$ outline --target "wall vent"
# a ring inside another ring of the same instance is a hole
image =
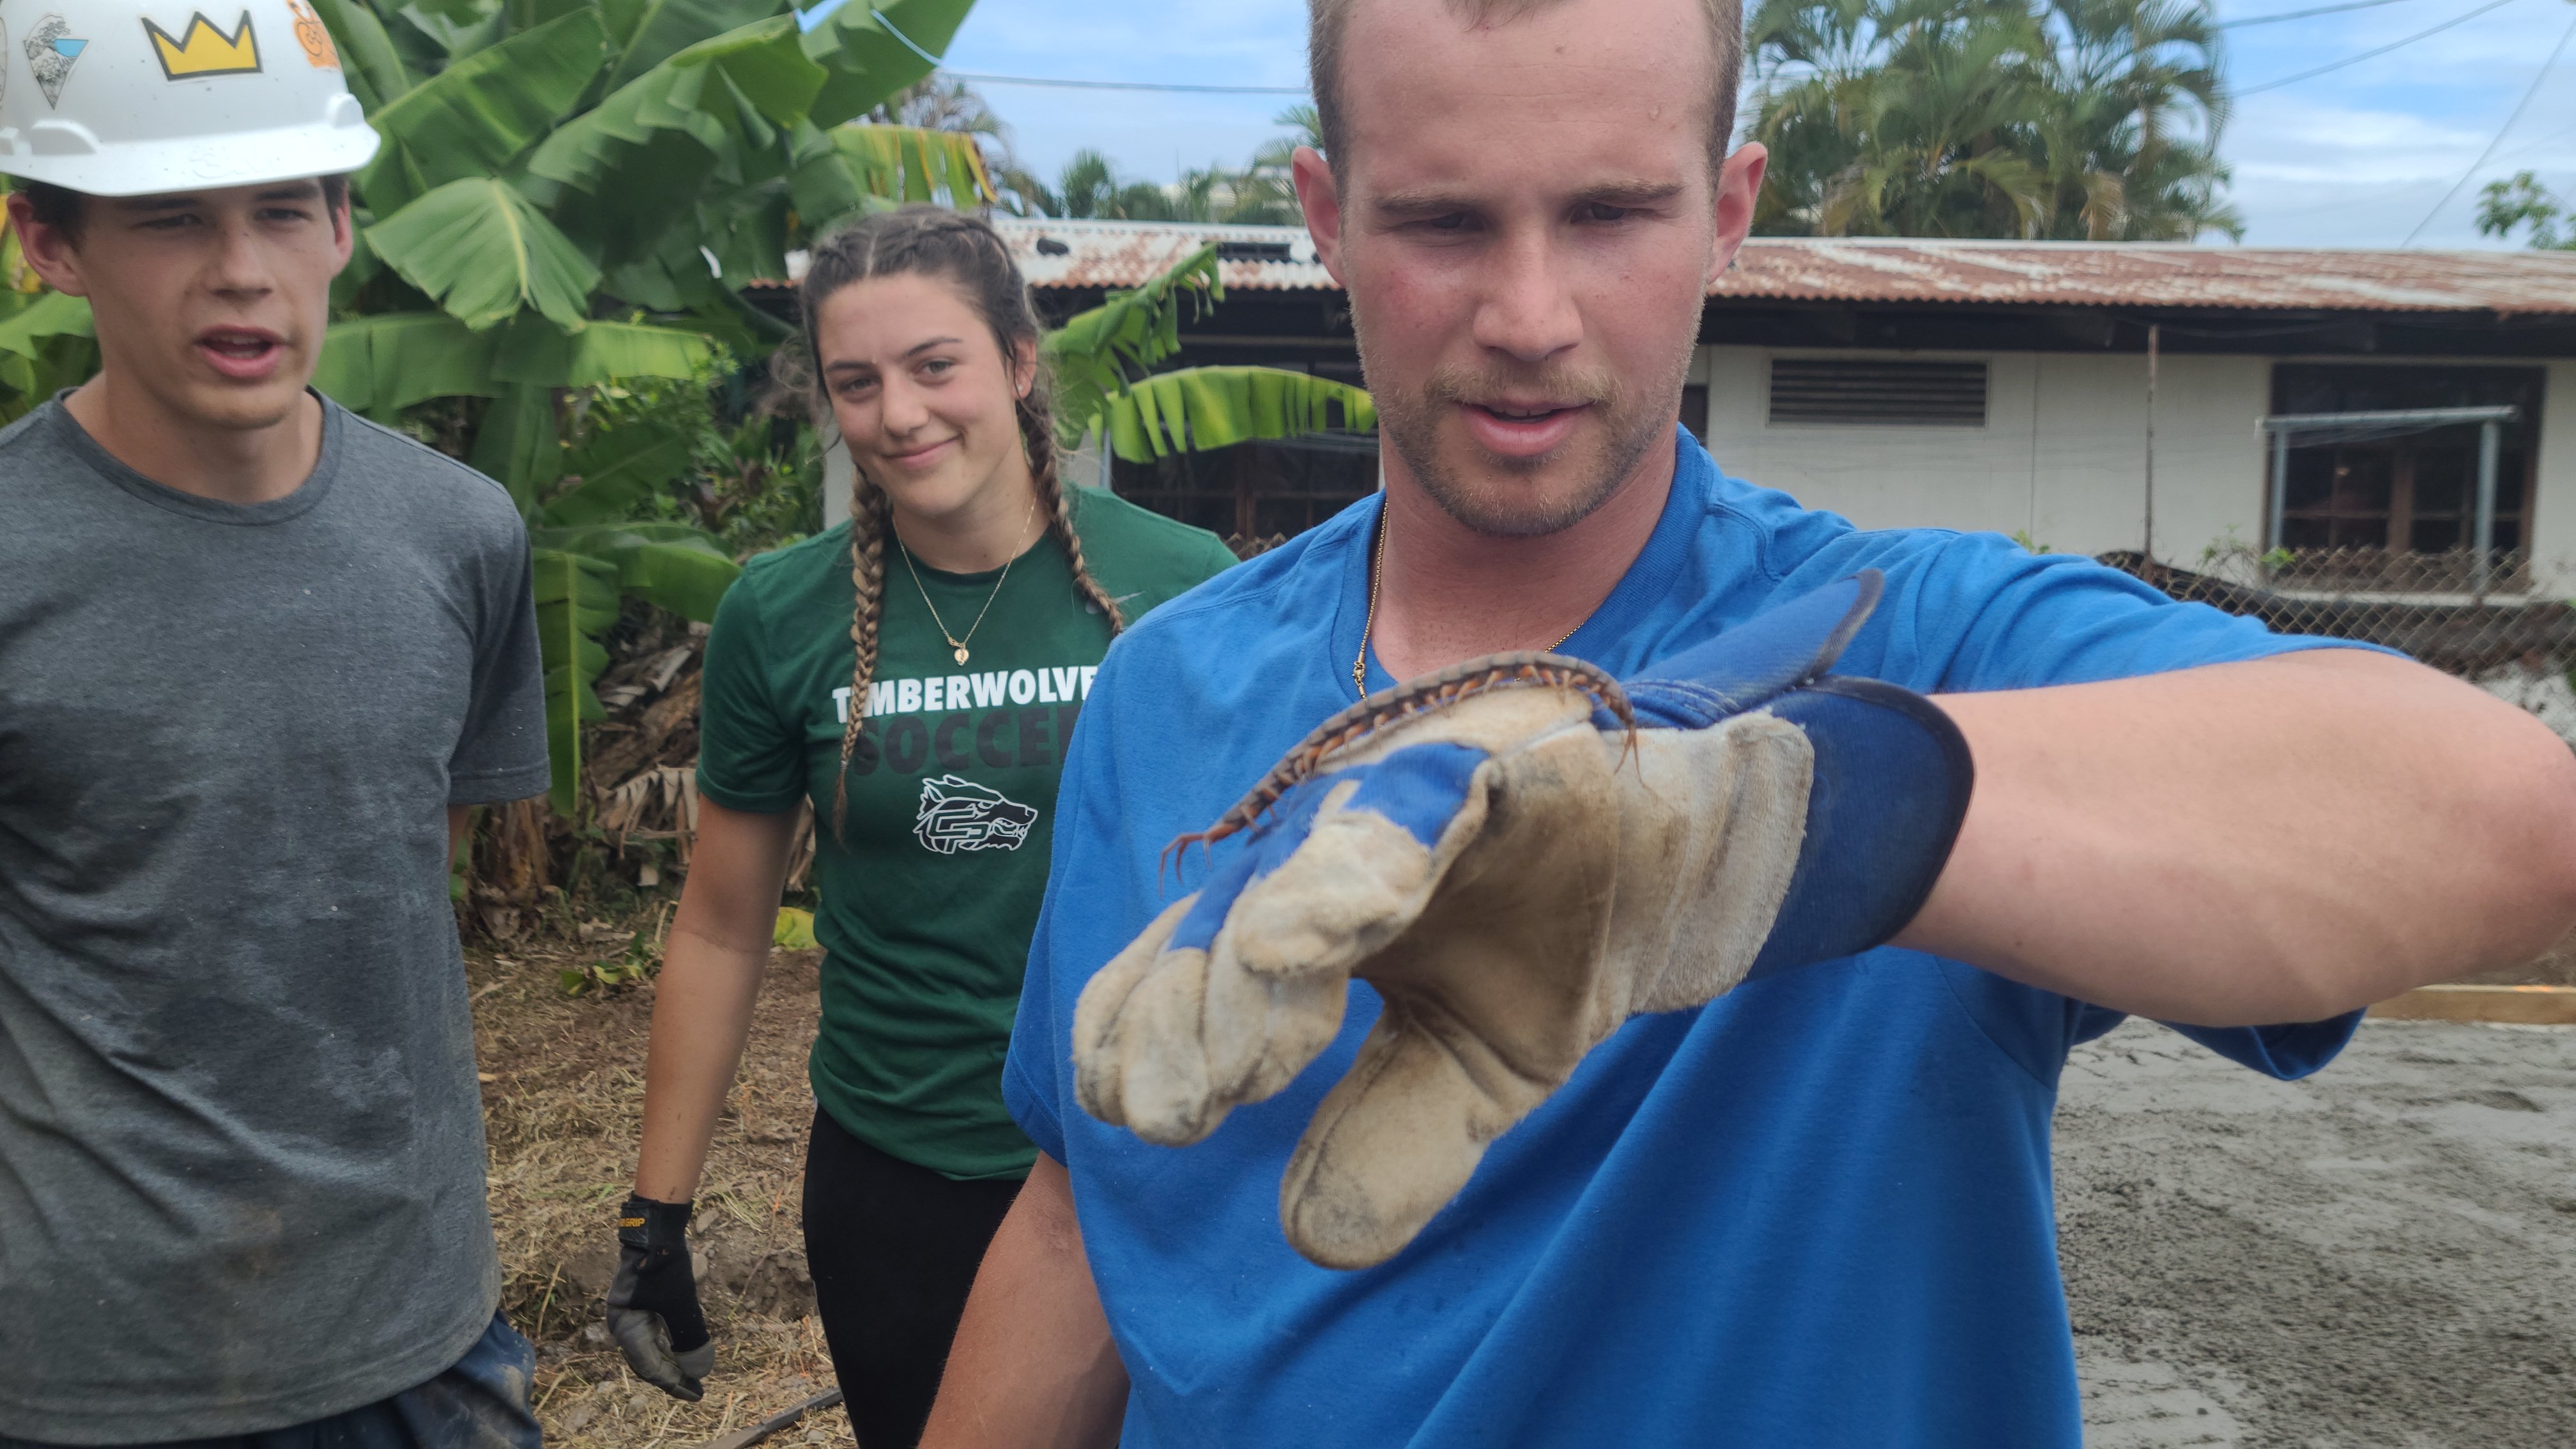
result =
[[[1774,424],[1984,426],[1987,415],[1988,368],[1984,362],[1923,362],[1858,359],[1774,359],[1772,363],[1768,421]]]

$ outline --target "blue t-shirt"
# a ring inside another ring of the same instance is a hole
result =
[[[2069,1446],[2082,1437],[2071,1340],[2055,1252],[2048,1128],[2067,1050],[2117,1024],[2117,1014],[1923,953],[1885,949],[1757,981],[1698,1009],[1635,1018],[1587,1057],[1566,1086],[1495,1143],[1460,1196],[1389,1263],[1357,1273],[1313,1267],[1282,1239],[1276,1196],[1293,1144],[1377,1017],[1377,997],[1358,983],[1337,1042],[1287,1088],[1186,1149],[1156,1147],[1083,1114],[1071,1090],[1070,1037],[1076,998],[1092,974],[1188,887],[1158,868],[1164,844],[1215,819],[1316,723],[1354,700],[1376,498],[1158,610],[1112,646],[1064,765],[1051,876],[1004,1077],[1008,1106],[1038,1147],[1068,1166],[1089,1264],[1131,1380],[1124,1449],[1324,1445]],[[1886,572],[1887,594],[1838,667],[1930,694],[2091,682],[2311,648],[2079,558],[2031,556],[1998,535],[1870,531],[1725,476],[1685,433],[1671,497],[1648,544],[1608,599],[1562,649],[1624,676],[1783,601],[1869,566]],[[2346,1042],[2359,1014],[2318,1025],[2185,1032],[2227,1057],[2286,1080],[2318,1069]]]

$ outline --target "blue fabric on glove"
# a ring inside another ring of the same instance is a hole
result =
[[[1196,903],[1172,934],[1172,949],[1208,949],[1241,892],[1282,865],[1305,842],[1327,793],[1353,780],[1360,784],[1344,808],[1373,811],[1403,828],[1428,850],[1464,805],[1475,770],[1491,756],[1472,746],[1444,742],[1408,747],[1376,762],[1301,782],[1283,795],[1251,833],[1251,843],[1201,887]]]
[[[1701,729],[1765,708],[1802,729],[1818,754],[1799,866],[1752,977],[1870,949],[1894,935],[1919,911],[1946,860],[1972,792],[1973,766],[1964,740],[1944,713],[1918,694],[1874,681],[1833,677],[1827,672],[1879,602],[1884,579],[1873,569],[1829,585],[1669,658],[1624,686],[1640,728]],[[1344,807],[1380,813],[1430,848],[1463,805],[1486,750],[1446,742],[1399,749],[1383,759],[1304,781],[1285,794],[1252,830],[1249,845],[1207,882],[1171,940],[1174,948],[1208,948],[1242,890],[1282,866],[1306,839],[1326,793],[1356,778],[1361,786]],[[1600,710],[1593,723],[1607,732],[1624,728],[1612,713]]]

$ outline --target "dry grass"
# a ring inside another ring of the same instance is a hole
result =
[[[606,1332],[601,1301],[614,1267],[613,1215],[631,1185],[652,987],[567,999],[556,984],[558,969],[615,952],[625,936],[592,944],[468,951],[491,1155],[491,1202],[505,1279],[504,1305],[512,1321],[539,1344],[536,1392],[548,1444],[563,1449],[683,1449],[791,1407],[834,1383],[805,1267],[799,1207],[803,1146],[813,1110],[804,1063],[815,1028],[817,952],[778,953],[756,1017],[753,1038],[709,1162],[692,1234],[702,1291],[718,1345],[718,1365],[700,1405],[680,1404],[630,1376]],[[772,1443],[854,1446],[844,1415],[835,1408],[780,1434]]]

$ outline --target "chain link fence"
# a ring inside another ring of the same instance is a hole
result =
[[[2196,568],[2185,569],[2126,551],[2102,555],[2099,561],[2131,574],[2179,600],[2207,603],[2230,613],[2260,618],[2277,632],[2350,639],[2392,647],[2445,672],[2480,681],[2502,669],[2562,676],[2576,661],[2576,611],[2563,601],[2534,593],[2530,559],[2519,552],[2494,552],[2482,559],[2470,550],[2429,553],[2353,548],[2260,551],[2242,547],[2209,549]]]

